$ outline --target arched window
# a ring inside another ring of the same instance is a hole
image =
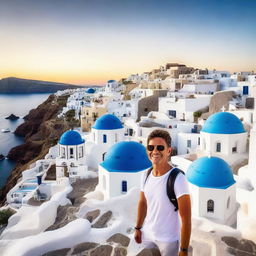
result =
[[[210,200],[207,201],[207,212],[214,212],[214,201],[210,199]]]
[[[216,152],[221,152],[221,144],[222,143],[218,142],[216,144]]]
[[[80,147],[79,148],[79,158],[82,158],[84,153],[83,150],[83,146],[82,146]]]
[[[123,193],[127,192],[127,181],[122,181],[122,191]]]
[[[229,208],[230,204],[230,197],[229,195],[227,202],[227,210]]]
[[[102,161],[104,161],[106,152],[104,153],[103,153],[102,157]]]
[[[107,143],[107,135],[105,134],[103,134],[103,143]]]
[[[237,152],[237,148],[238,142],[236,141],[234,146],[232,148],[232,153],[236,153]]]
[[[65,152],[65,148],[63,147],[61,147],[61,158],[65,158],[66,157]]]
[[[74,149],[72,148],[70,148],[70,158],[74,158]]]

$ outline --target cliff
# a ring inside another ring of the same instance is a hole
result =
[[[62,119],[58,119],[57,115],[62,109],[66,104],[67,98],[68,96],[57,97],[54,95],[50,95],[46,101],[41,104],[35,109],[31,110],[28,115],[24,117],[25,122],[16,128],[15,134],[21,136],[25,137],[25,143],[11,149],[7,157],[12,160],[15,160],[17,163],[10,176],[5,186],[0,193],[0,205],[4,203],[6,195],[11,188],[17,183],[17,181],[21,176],[22,171],[28,169],[31,163],[35,162],[36,160],[41,159],[47,154],[50,147],[54,146],[57,142],[62,133],[69,129],[69,123]]]
[[[11,77],[7,78],[5,78],[0,80],[0,93],[6,93],[10,94],[21,93],[53,93],[58,91],[59,90],[72,89],[81,88],[81,86],[69,84],[50,82],[35,80],[23,79]]]

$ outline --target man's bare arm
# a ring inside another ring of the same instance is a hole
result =
[[[189,246],[191,231],[191,205],[190,196],[188,195],[184,195],[180,197],[179,196],[178,201],[179,212],[181,219],[181,241],[180,247],[183,248],[188,248]],[[186,253],[179,252],[181,253],[178,255],[186,255]]]
[[[144,192],[140,192],[140,196],[138,204],[138,209],[136,225],[137,228],[141,228],[144,222],[146,216],[147,210],[147,202],[145,197]],[[139,229],[135,229],[135,240],[137,243],[141,243],[141,230]]]

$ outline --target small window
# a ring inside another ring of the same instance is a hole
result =
[[[74,152],[73,148],[70,148],[70,158],[74,158]]]
[[[176,110],[169,110],[169,116],[171,116],[175,118],[176,118]]]
[[[105,133],[103,136],[103,143],[107,143],[107,135]]]
[[[127,181],[122,181],[122,191],[123,193],[127,192]]]
[[[235,146],[236,147],[232,147],[232,153],[236,153],[237,151],[237,147]]]
[[[214,201],[210,199],[210,200],[207,201],[207,212],[214,212]]]
[[[82,158],[84,153],[83,152],[83,147],[79,147],[79,158]]]
[[[200,137],[198,137],[198,145],[200,145]]]
[[[221,143],[218,142],[216,145],[216,152],[221,152]]]
[[[107,152],[103,153],[102,157],[102,161],[104,161],[106,153]]]
[[[63,147],[61,147],[61,157],[64,158],[65,158],[65,148]]]
[[[187,147],[190,148],[191,148],[191,140],[187,140]]]

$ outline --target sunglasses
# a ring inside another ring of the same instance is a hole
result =
[[[163,151],[165,148],[165,146],[161,145],[147,145],[147,150],[149,151],[153,151],[156,146],[157,151]]]

